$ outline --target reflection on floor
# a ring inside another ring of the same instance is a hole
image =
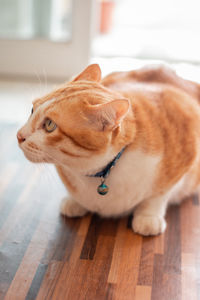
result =
[[[67,219],[59,216],[59,202],[66,192],[53,167],[36,165],[29,163],[18,148],[16,141],[16,131],[25,116],[16,114],[23,112],[27,116],[31,107],[29,99],[24,100],[28,95],[24,90],[25,84],[15,85],[1,82],[1,98],[0,103],[5,103],[6,96],[9,102],[6,108],[2,106],[4,113],[0,112],[0,249],[0,299],[14,299],[18,300],[43,299],[84,299],[91,300],[95,299],[136,300],[177,300],[200,299],[200,207],[198,197],[194,196],[186,201],[179,207],[170,208],[167,215],[168,227],[166,233],[157,237],[144,238],[133,233],[130,227],[130,218],[125,218],[118,220],[104,220],[95,215],[89,215],[81,219]]]

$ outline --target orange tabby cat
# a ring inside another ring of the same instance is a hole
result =
[[[126,214],[134,211],[132,226],[134,231],[143,235],[155,235],[164,231],[166,227],[164,216],[169,202],[177,202],[186,196],[196,191],[200,182],[200,107],[198,103],[200,96],[200,89],[198,84],[180,78],[171,70],[165,67],[151,67],[129,72],[119,72],[111,74],[101,80],[101,69],[95,64],[90,66],[72,81],[64,85],[46,96],[34,101],[32,114],[25,125],[17,134],[19,145],[28,159],[34,162],[46,162],[55,164],[58,172],[63,182],[66,186],[71,196],[62,200],[61,214],[71,217],[85,215],[88,211],[97,213],[103,216],[117,216]]]

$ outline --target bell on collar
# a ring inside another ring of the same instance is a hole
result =
[[[107,185],[103,182],[98,186],[97,190],[100,195],[106,195],[107,194],[109,189]]]

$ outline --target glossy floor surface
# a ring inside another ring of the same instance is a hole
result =
[[[191,197],[179,207],[172,207],[168,210],[167,217],[168,226],[165,234],[155,237],[142,237],[133,233],[130,227],[131,217],[114,220],[102,219],[95,215],[89,215],[81,219],[69,219],[59,216],[59,207],[61,198],[66,195],[65,189],[52,166],[42,165],[34,165],[28,162],[18,148],[16,140],[16,132],[22,118],[17,119],[15,115],[22,116],[25,110],[31,108],[29,103],[14,106],[13,100],[20,99],[24,85],[17,90],[7,84],[4,91],[0,83],[1,108],[0,113],[0,299],[19,300],[51,299],[56,300],[72,299],[101,300],[107,299],[120,300],[200,300],[200,208],[198,196]],[[10,96],[5,107],[5,100],[10,92]],[[6,118],[6,111],[10,117]]]

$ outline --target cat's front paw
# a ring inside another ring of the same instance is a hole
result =
[[[77,203],[77,202],[70,198],[63,198],[63,199],[60,206],[60,213],[65,216],[70,217],[80,217],[84,216],[87,212],[87,210]]]
[[[145,236],[157,235],[164,232],[166,228],[166,222],[164,218],[159,216],[153,215],[136,215],[133,219],[132,223],[132,227],[134,231],[135,232]]]

